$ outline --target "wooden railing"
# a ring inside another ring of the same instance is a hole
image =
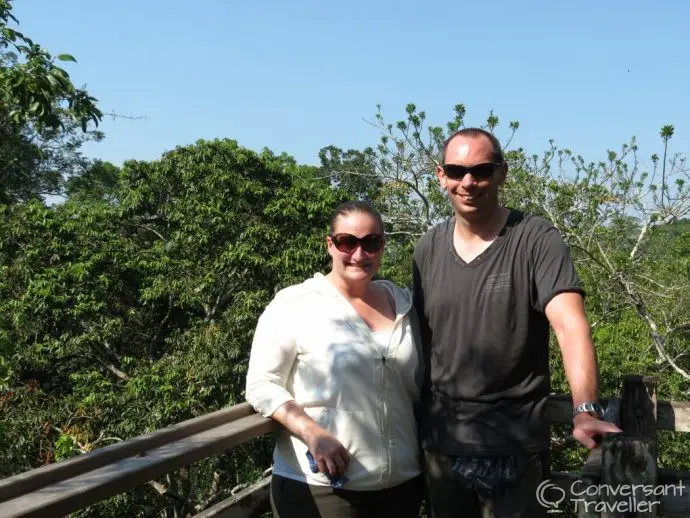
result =
[[[83,508],[165,475],[179,468],[227,450],[278,428],[277,424],[256,414],[248,404],[244,403],[69,459],[0,480],[0,517],[58,517]],[[580,517],[654,516],[690,518],[690,472],[659,470],[657,464],[657,429],[690,432],[690,402],[675,403],[656,400],[656,384],[652,378],[632,376],[625,378],[620,398],[606,399],[606,419],[617,424],[625,433],[609,436],[591,454],[580,472],[570,473],[552,472],[549,481],[545,481],[541,497],[552,512],[562,511],[555,503],[576,505]],[[243,491],[197,514],[196,518],[246,517],[255,516],[268,509],[269,476]],[[548,415],[553,423],[572,424],[570,396],[554,395],[549,398]],[[683,484],[685,491],[657,495],[644,493],[645,489],[662,485]],[[634,500],[648,505],[637,505],[634,515],[623,509]],[[594,494],[584,488],[607,488]],[[635,489],[632,498],[628,490],[618,491],[614,488]]]
[[[656,381],[652,377],[626,376],[623,382],[621,397],[606,400],[606,420],[615,423],[624,433],[607,435],[599,446],[593,450],[579,473],[552,473],[552,485],[550,497],[547,493],[549,482],[544,483],[545,492],[540,495],[553,513],[563,510],[555,505],[559,500],[564,510],[566,506],[580,518],[657,517],[690,518],[690,472],[675,470],[660,470],[657,463],[658,429],[690,433],[690,402],[675,403],[657,400]],[[552,422],[571,423],[572,408],[569,399],[558,396],[550,398],[549,412]]]

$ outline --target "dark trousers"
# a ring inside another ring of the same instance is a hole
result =
[[[488,495],[469,489],[453,478],[452,469],[456,458],[440,454],[424,451],[424,468],[430,518],[524,518],[538,518],[547,516],[546,510],[537,500],[537,489],[548,470],[548,457],[546,453],[537,453],[530,456],[525,470],[516,485],[506,488],[501,493]]]
[[[424,488],[423,477],[420,476],[396,486],[382,490],[360,491],[341,489],[335,489],[329,486],[315,486],[273,474],[269,493],[274,518],[418,518],[423,497]]]

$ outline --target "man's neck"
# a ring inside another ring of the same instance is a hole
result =
[[[492,241],[504,226],[510,212],[507,208],[499,206],[489,215],[479,218],[467,219],[456,214],[455,221],[455,228],[454,235],[464,241],[469,242],[480,240],[483,241]]]

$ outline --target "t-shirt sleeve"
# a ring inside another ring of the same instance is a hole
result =
[[[532,249],[532,258],[534,266],[534,276],[532,304],[538,311],[543,312],[550,301],[557,295],[564,292],[578,292],[585,296],[581,281],[571,257],[569,249],[558,231],[554,226],[539,235]]]
[[[273,300],[260,317],[258,321],[253,340],[250,356],[246,381],[246,399],[263,417],[270,417],[282,404],[293,399],[293,395],[286,389],[286,383],[297,355],[296,341],[294,336],[290,306],[286,301]]]

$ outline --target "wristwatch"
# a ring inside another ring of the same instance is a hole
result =
[[[584,412],[589,414],[599,419],[603,419],[604,415],[604,409],[598,402],[594,401],[587,401],[582,403],[573,409],[573,419],[579,414]]]

